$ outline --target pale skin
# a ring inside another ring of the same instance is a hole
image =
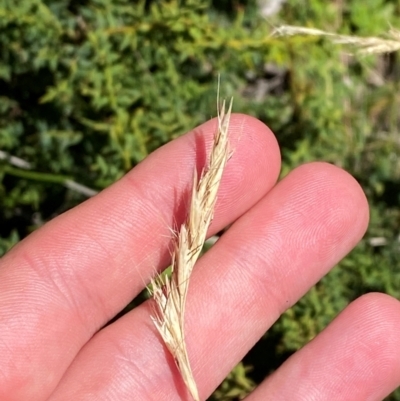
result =
[[[5,401],[136,400],[167,401],[190,400],[178,372],[151,321],[152,304],[148,301],[105,328],[100,329],[141,291],[156,270],[162,270],[168,263],[171,240],[170,227],[183,222],[195,163],[200,170],[210,148],[216,121],[212,120],[156,151],[119,181],[95,197],[48,223],[16,246],[0,260],[0,399]],[[231,119],[230,142],[233,155],[225,170],[210,235],[234,222],[219,242],[198,263],[191,278],[186,314],[188,351],[201,398],[206,399],[235,365],[282,313],[295,302],[357,244],[368,226],[368,203],[358,183],[345,171],[326,163],[312,163],[298,167],[279,183],[280,155],[275,136],[262,123],[248,116],[234,114]],[[248,401],[275,400],[338,400],[342,401],[381,400],[400,384],[400,302],[386,295],[374,293],[364,296],[350,304],[321,334],[293,356],[248,397]]]

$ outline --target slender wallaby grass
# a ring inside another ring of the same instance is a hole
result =
[[[156,304],[156,310],[152,319],[168,349],[172,355],[188,390],[195,401],[200,401],[197,386],[193,376],[186,347],[184,326],[185,306],[191,274],[205,242],[207,232],[212,220],[219,186],[224,169],[229,157],[228,133],[232,104],[231,99],[229,109],[225,112],[225,100],[218,110],[218,126],[214,136],[214,141],[208,165],[202,172],[199,179],[195,169],[189,212],[186,220],[176,235],[174,247],[172,254],[172,271],[170,279],[167,275],[163,281],[159,275],[152,280],[152,295]]]
[[[284,25],[275,29],[272,35],[277,36],[309,35],[314,36],[323,36],[333,41],[334,43],[352,46],[357,49],[357,53],[365,55],[394,52],[400,50],[400,31],[392,28],[387,34],[388,38],[374,37],[362,37],[346,35],[342,35],[325,31],[319,29],[296,26]]]

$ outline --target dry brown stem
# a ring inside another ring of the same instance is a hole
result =
[[[172,273],[170,278],[166,277],[164,281],[157,277],[152,281],[152,294],[157,306],[156,312],[152,319],[168,349],[174,358],[183,379],[191,395],[195,401],[200,401],[197,386],[190,365],[186,347],[184,325],[185,306],[191,273],[203,247],[208,229],[212,219],[220,181],[229,156],[228,133],[232,103],[232,99],[227,111],[225,111],[225,101],[218,111],[218,126],[214,136],[214,140],[208,167],[203,170],[199,180],[195,170],[189,213],[185,223],[181,227],[176,239],[172,256]]]

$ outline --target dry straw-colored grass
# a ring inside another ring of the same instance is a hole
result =
[[[225,101],[218,111],[218,126],[214,136],[213,146],[207,168],[203,170],[199,179],[194,171],[193,186],[188,217],[177,234],[172,255],[172,273],[170,278],[166,277],[163,281],[158,275],[152,282],[152,294],[156,304],[156,310],[152,319],[168,349],[173,357],[189,392],[195,401],[200,401],[197,386],[191,369],[186,347],[184,326],[185,306],[191,274],[204,244],[209,226],[212,220],[220,181],[226,164],[229,158],[228,130],[232,105],[232,99],[227,111],[225,111]]]
[[[392,28],[387,34],[388,38],[372,37],[361,37],[336,34],[317,29],[294,26],[284,25],[275,29],[272,35],[275,36],[283,36],[306,35],[326,37],[334,42],[334,43],[348,45],[356,48],[358,53],[364,55],[385,53],[394,52],[400,50],[400,31]]]

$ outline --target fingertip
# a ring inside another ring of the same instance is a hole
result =
[[[235,165],[243,165],[250,166],[254,169],[260,168],[264,173],[268,172],[268,178],[275,183],[279,175],[281,164],[281,157],[279,145],[275,135],[269,127],[256,118],[245,114],[237,113],[233,113],[230,118],[229,133],[229,140],[232,153],[232,162],[228,163],[227,170]],[[215,118],[208,121],[198,128],[199,132],[206,137],[206,141],[211,143],[217,122]]]
[[[304,187],[307,187],[307,193],[312,195],[315,200],[314,208],[315,212],[314,215],[318,216],[318,210],[324,211],[324,216],[321,216],[326,224],[333,224],[336,228],[334,232],[338,233],[338,240],[351,226],[351,231],[353,235],[353,246],[360,240],[365,233],[367,229],[369,221],[369,208],[366,196],[361,186],[353,176],[343,169],[332,164],[324,162],[311,162],[302,165],[295,169],[289,176],[294,188],[293,192],[296,192],[296,186],[303,188],[303,191],[297,191],[300,197],[305,196]]]
[[[276,138],[273,132],[266,125],[256,118],[243,114],[234,114],[231,116],[230,131],[230,146],[232,153],[231,159],[228,163],[222,182],[219,198],[225,198],[229,203],[225,206],[232,209],[241,198],[244,205],[254,204],[264,196],[276,183],[279,176],[281,165],[281,156],[279,146]],[[241,214],[248,210],[248,206],[242,210]]]
[[[359,367],[354,374],[354,381],[358,380],[357,372],[362,372],[365,381],[370,376],[370,381],[375,382],[374,391],[377,400],[383,398],[400,385],[400,335],[400,301],[384,293],[368,293],[353,301],[335,320],[332,325],[336,330],[336,334],[348,339],[348,348],[357,350],[357,360],[360,361]]]
[[[400,301],[387,294],[375,292],[363,295],[351,303],[345,311],[348,319],[354,321],[355,317],[363,326],[364,337],[372,344],[377,347],[377,351],[382,355],[386,351],[390,359],[394,358],[398,366],[400,374],[400,336],[397,334],[400,333]]]

